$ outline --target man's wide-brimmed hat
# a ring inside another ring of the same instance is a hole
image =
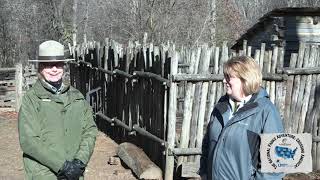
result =
[[[40,44],[39,47],[38,59],[34,60],[27,60],[30,62],[66,62],[74,60],[75,59],[66,59],[64,55],[64,46],[60,43],[56,41],[52,40],[48,40]]]

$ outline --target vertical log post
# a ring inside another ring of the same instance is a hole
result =
[[[262,72],[265,73],[270,73],[271,69],[271,56],[272,58],[271,53],[273,52],[269,51],[265,51],[264,53],[263,66]],[[270,80],[263,80],[263,86],[269,95],[270,95]]]
[[[217,73],[219,74],[223,74],[223,67],[224,61],[225,63],[228,59],[228,52],[227,43],[225,42],[224,41],[221,52],[221,56],[220,56],[218,64],[219,64]],[[217,85],[216,102],[217,102],[219,98],[223,95],[224,91],[224,86],[223,82],[218,82]]]
[[[260,69],[263,70],[263,66],[264,60],[265,56],[264,58],[265,54],[265,48],[266,44],[265,43],[261,43],[261,48],[259,62],[258,60],[260,67]]]
[[[276,98],[278,98],[278,99],[275,103],[279,109],[280,115],[283,120],[284,118],[284,114],[285,108],[284,103],[285,105],[285,87],[286,81],[281,81],[283,82],[276,82]],[[279,48],[278,53],[278,57],[277,68],[276,72],[278,73],[279,70],[283,68],[284,53],[284,49],[283,48]]]
[[[133,128],[131,127],[133,126],[132,119],[132,109],[133,99],[131,95],[130,95],[132,92],[132,80],[125,79],[125,86],[126,86],[125,90],[126,98],[126,102],[128,103],[126,109],[127,107],[127,119],[129,127]],[[130,40],[126,51],[126,65],[125,70],[127,73],[131,73],[129,71],[130,65],[134,58],[134,45]]]
[[[168,107],[167,109],[168,103],[168,87],[166,86],[164,87],[163,104],[163,137],[166,137],[167,124],[167,120],[168,116],[167,117],[168,111]],[[160,53],[161,51],[160,55],[161,71],[161,76],[163,77],[167,77],[167,74],[165,74],[165,70],[166,56],[167,50],[168,50],[166,46],[162,44],[161,46]]]
[[[313,74],[312,77],[311,83],[312,83],[311,89],[310,100],[308,104],[308,109],[307,111],[305,124],[304,131],[306,133],[314,133],[312,132],[313,126],[313,122],[315,121],[314,116],[316,104],[317,101],[315,97],[317,88],[316,89],[317,83],[317,74]],[[319,58],[320,54],[318,51],[320,49],[318,48],[317,52],[318,52],[316,56],[315,59],[313,66],[314,67],[318,67],[318,61],[315,60],[320,59]]]
[[[304,93],[303,97],[303,101],[301,109],[301,113],[300,118],[298,124],[299,125],[297,131],[299,133],[303,133],[305,125],[307,111],[311,92],[312,82],[312,75],[307,75],[306,84]],[[314,45],[311,46],[311,51],[309,60],[307,66],[310,67],[314,67],[316,59],[318,48]]]
[[[259,63],[260,55],[260,51],[261,50],[257,49],[256,48],[254,56],[254,60],[255,60],[258,65]]]
[[[208,86],[209,83],[207,82],[203,82],[202,85],[201,92],[199,109],[198,120],[197,130],[196,143],[196,148],[201,148],[202,145],[203,133],[204,124],[205,116],[207,102]],[[209,74],[209,65],[210,61],[211,49],[208,49],[206,45],[202,49],[202,60],[201,65],[199,68],[199,74]],[[196,156],[196,160],[197,164],[199,162],[200,164],[200,155]]]
[[[290,118],[291,110],[290,112],[291,98],[292,94],[293,80],[294,77],[292,75],[288,77],[286,87],[285,108],[286,107],[285,111],[284,122],[286,132],[291,133],[292,131],[292,122]],[[297,55],[298,54],[294,53],[292,55],[291,53],[290,66],[291,67],[295,67],[295,66],[297,59]]]
[[[174,156],[170,156],[168,151],[171,151],[175,146],[176,123],[176,117],[177,101],[176,97],[177,93],[177,85],[175,82],[171,82],[171,84],[169,92],[169,105],[168,110],[169,108],[168,115],[168,126],[167,137],[168,146],[166,149],[166,159],[165,176],[165,180],[173,180],[174,170]],[[173,75],[177,74],[178,66],[178,54],[174,49],[173,51],[173,55],[171,58],[171,65],[170,74]]]
[[[295,75],[294,78],[293,92],[291,106],[291,111],[296,113],[291,113],[291,121],[293,121],[292,125],[292,130],[293,134],[298,132],[298,127],[302,105],[303,103],[303,95],[306,85],[306,81],[307,75]],[[308,62],[311,54],[311,48],[309,45],[305,48],[302,45],[304,44],[301,44],[302,48],[301,50],[299,48],[299,53],[301,52],[301,55],[298,56],[298,59],[295,67],[300,68],[308,66]],[[303,54],[303,49],[305,49],[304,52]]]
[[[211,113],[212,111],[217,98],[216,97],[217,82],[212,82],[212,84],[210,86],[209,103],[207,109],[207,119],[206,123],[208,123],[210,119]],[[219,47],[213,47],[212,50],[212,56],[214,56],[213,59],[214,68],[213,69],[213,74],[218,74],[218,67],[219,51]]]
[[[314,150],[312,151],[316,153],[313,153],[313,154],[315,158],[313,159],[315,162],[314,169],[319,170],[320,168],[320,142],[315,142],[313,146]],[[313,127],[314,127],[313,132],[313,136],[320,136],[319,123],[319,117],[320,103],[316,103],[317,107],[316,107],[318,111],[316,111],[317,116],[314,120]],[[317,77],[317,85],[318,93],[320,90],[320,74],[318,74]],[[317,101],[319,101],[318,99]]]
[[[23,64],[19,63],[17,64],[16,65],[15,79],[16,83],[15,81],[16,93],[16,102],[15,111],[18,112],[21,104],[22,94],[23,78],[23,70],[22,65]]]
[[[271,68],[271,73],[274,74],[276,73],[276,68],[278,56],[278,47],[276,46],[274,46],[272,51]],[[276,82],[275,81],[271,81],[270,90],[270,97],[271,101],[275,104],[276,100],[276,94],[275,90],[276,86]]]
[[[183,111],[183,117],[181,131],[181,135],[179,147],[182,148],[187,148],[189,143],[190,127],[191,123],[192,111],[195,87],[195,85],[191,82],[187,82],[184,100]],[[195,74],[193,73],[197,72],[197,68],[199,63],[199,59],[197,58],[196,57],[196,52],[192,50],[192,53],[189,67],[188,72],[191,74]],[[183,161],[184,157],[180,156],[178,160],[178,167]]]
[[[249,45],[247,49],[247,54],[246,55],[251,57],[252,49],[251,45],[250,47]]]
[[[316,98],[314,104],[314,106],[312,110],[311,117],[313,120],[314,121],[310,123],[312,127],[311,126],[311,130],[313,137],[320,136],[319,124],[320,110],[320,102],[319,98]],[[320,142],[313,142],[312,145],[313,169],[314,170],[319,170],[320,168]],[[315,93],[318,94],[320,93],[320,74],[317,74],[316,77],[316,82]],[[318,66],[320,65],[318,61]]]
[[[189,142],[189,148],[195,148],[196,144],[196,129],[198,121],[198,117],[200,102],[200,98],[202,83],[200,82],[195,83],[194,98],[192,112],[191,124]],[[201,53],[202,53],[202,49],[199,47],[197,51],[197,57],[195,58],[199,59],[198,62],[202,62],[200,58],[202,58]],[[197,63],[197,67],[194,69],[197,69],[197,71],[195,71],[195,75],[199,73],[199,63]],[[194,161],[194,156],[188,156],[188,160],[190,161]]]
[[[299,91],[301,82],[300,84],[300,81],[301,75],[295,75],[294,78],[293,86],[292,101],[292,108],[293,112],[296,112],[296,107],[298,99]],[[299,46],[298,58],[296,67],[298,68],[302,68],[302,66],[304,59],[305,49],[305,45],[304,43],[300,43]],[[290,119],[294,120],[293,119],[295,118],[295,114],[293,113],[292,113]]]
[[[246,55],[247,53],[247,40],[243,40],[243,54],[240,55]]]

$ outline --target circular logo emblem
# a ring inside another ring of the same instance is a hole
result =
[[[303,161],[305,155],[305,151],[302,143],[301,140],[294,135],[290,134],[280,134],[275,137],[271,139],[271,140],[268,144],[267,151],[267,155],[268,163],[270,163],[273,168],[276,169],[282,167],[292,167],[297,168]]]

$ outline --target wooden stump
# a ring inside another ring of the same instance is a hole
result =
[[[121,159],[121,160],[125,162],[127,166],[131,168],[131,169],[139,179],[151,179],[162,180],[162,172],[160,168],[149,159],[149,158],[144,152],[141,148],[139,148],[133,144],[125,142],[119,145],[117,154]]]

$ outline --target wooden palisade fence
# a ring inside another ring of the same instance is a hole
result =
[[[195,176],[191,172],[194,165],[198,164],[204,130],[214,105],[224,93],[222,66],[231,56],[240,55],[252,55],[263,71],[263,86],[269,94],[271,100],[278,107],[287,132],[294,133],[307,132],[313,134],[313,143],[312,152],[314,169],[320,169],[320,133],[319,129],[320,109],[320,69],[318,60],[320,55],[319,47],[315,45],[308,45],[301,43],[299,53],[291,55],[290,67],[283,67],[284,57],[284,48],[275,46],[270,50],[265,49],[265,44],[261,44],[261,49],[251,53],[251,47],[244,44],[243,50],[236,53],[230,51],[224,43],[222,47],[209,47],[205,45],[190,49],[182,47],[178,52],[173,44],[157,46],[150,44],[129,43],[125,46],[108,39],[102,45],[96,42],[84,43],[70,48],[76,60],[71,66],[70,75],[71,83],[85,94],[87,98],[91,103],[97,116],[98,126],[119,141],[130,141],[143,148],[149,157],[164,170],[165,179],[173,179],[176,171],[175,167],[182,166],[182,176],[187,177]]]
[[[101,121],[97,121],[99,128],[104,131],[108,131],[108,134],[118,141],[131,141],[143,148],[149,157],[160,166],[164,165],[165,160],[162,153],[165,149],[166,143],[166,120],[167,109],[164,105],[166,103],[169,83],[168,79],[162,78],[168,76],[169,72],[168,70],[169,66],[165,59],[170,54],[160,54],[160,51],[164,52],[169,50],[161,50],[157,47],[151,51],[155,57],[151,57],[151,52],[149,49],[147,54],[146,47],[129,43],[128,47],[121,49],[121,45],[113,41],[106,40],[106,45],[102,47],[97,43],[93,44],[84,44],[75,50],[77,62],[70,65],[70,77],[71,83],[85,94],[88,100],[90,101],[97,116]],[[160,47],[164,49],[167,47]]]

